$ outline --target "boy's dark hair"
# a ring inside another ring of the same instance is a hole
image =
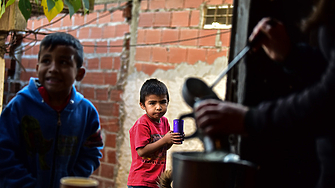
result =
[[[38,55],[38,60],[40,57],[40,52],[44,46],[44,48],[49,48],[50,46],[50,50],[53,50],[56,46],[61,45],[71,46],[76,49],[77,53],[75,60],[77,64],[77,68],[79,68],[82,66],[83,62],[83,48],[81,44],[78,39],[69,34],[61,32],[58,32],[47,35],[41,42],[40,47]]]
[[[140,101],[144,106],[145,102],[145,97],[149,95],[165,95],[167,96],[167,100],[169,101],[169,97],[168,90],[165,84],[158,80],[153,78],[153,79],[146,80],[144,84],[142,86],[140,92]]]

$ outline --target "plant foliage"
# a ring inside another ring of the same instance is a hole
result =
[[[89,0],[63,0],[50,0],[45,0],[37,1],[39,0],[34,0],[34,2],[38,5],[43,7],[43,11],[49,22],[54,18],[60,13],[61,13],[64,7],[64,2],[67,7],[68,7],[70,16],[70,19],[81,7],[84,11],[84,14],[88,13],[89,9]],[[19,0],[19,8],[26,21],[31,17],[32,7],[30,0]],[[0,19],[4,13],[6,8],[11,5],[16,1],[14,0],[8,0],[6,3],[6,0],[0,0]]]

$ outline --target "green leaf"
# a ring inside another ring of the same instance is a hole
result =
[[[53,0],[47,0],[47,4],[48,10],[49,12],[55,5],[55,1]]]
[[[82,4],[81,0],[64,0],[64,3],[68,6],[70,15],[70,19],[71,18],[73,14],[77,12],[81,7]]]
[[[87,14],[89,11],[89,0],[82,0],[82,2],[84,14]]]
[[[7,0],[6,7],[6,8],[15,2],[15,0],[9,0],[8,2]]]
[[[19,0],[19,8],[23,16],[25,17],[26,21],[28,21],[29,17],[30,19],[32,9],[31,4],[29,0]]]
[[[0,14],[0,19],[5,12],[5,7],[6,9],[5,3],[3,3],[2,6]]]

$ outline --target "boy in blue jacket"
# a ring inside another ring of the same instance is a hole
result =
[[[31,78],[28,85],[21,90],[17,94],[4,109],[0,117],[0,188],[59,188],[59,182],[62,177],[69,176],[77,176],[86,177],[90,176],[99,165],[99,159],[102,155],[100,151],[103,145],[100,133],[100,126],[98,113],[94,106],[78,92],[73,85],[75,81],[81,81],[85,74],[85,70],[82,66],[83,62],[83,48],[79,41],[71,35],[64,33],[54,33],[45,37],[40,44],[40,50],[38,56],[38,63],[36,69],[38,78]]]

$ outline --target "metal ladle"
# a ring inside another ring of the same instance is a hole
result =
[[[237,55],[228,65],[226,69],[223,70],[210,87],[204,82],[198,78],[191,77],[186,80],[183,86],[182,91],[182,95],[185,101],[190,107],[194,108],[195,103],[202,100],[207,99],[215,99],[220,100],[213,90],[213,87],[217,85],[222,78],[246,55],[258,39],[255,39],[252,43],[248,43]],[[197,137],[204,143],[204,147],[206,152],[217,150],[222,150],[222,142],[213,140],[213,138],[203,134],[198,128],[194,133],[188,136],[185,136],[185,140],[186,139]],[[194,118],[194,112],[186,114],[180,116],[179,121],[185,118],[190,117]]]

